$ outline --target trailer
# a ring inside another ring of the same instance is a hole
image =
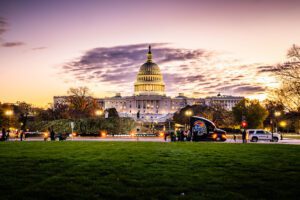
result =
[[[205,118],[196,116],[192,116],[190,119],[190,131],[192,134],[192,141],[226,141],[227,137],[226,135],[226,131],[222,130],[217,128],[215,124],[209,120]]]

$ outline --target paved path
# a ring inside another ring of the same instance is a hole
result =
[[[76,137],[74,138],[68,138],[67,141],[130,141],[135,142],[139,141],[148,142],[165,142],[163,137]],[[300,145],[300,139],[286,139],[282,140],[277,141],[279,142],[261,141],[256,142],[259,144],[289,144]],[[227,143],[242,143],[242,140],[237,139],[235,142],[233,139],[226,139],[228,140],[224,142]],[[26,141],[43,141],[43,138],[37,137],[39,138],[26,138],[25,142]],[[15,141],[15,139],[11,139],[10,141]],[[170,142],[169,138],[166,142]],[[250,142],[248,143],[252,143],[254,142]]]

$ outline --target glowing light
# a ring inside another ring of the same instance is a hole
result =
[[[7,110],[6,112],[5,110],[5,115],[10,116],[12,116],[14,114],[12,110]]]
[[[95,113],[95,115],[99,116],[103,114],[103,111],[101,110],[96,110]]]
[[[194,115],[192,114],[194,113],[190,110],[186,110],[188,111],[185,111],[185,115],[188,116]]]
[[[277,111],[273,114],[277,117],[279,117],[281,114],[281,112]]]
[[[102,137],[106,137],[107,135],[107,131],[105,130],[104,130],[100,131],[101,138]]]
[[[286,128],[287,122],[285,121],[281,121],[279,124],[280,126],[284,128],[285,126]]]

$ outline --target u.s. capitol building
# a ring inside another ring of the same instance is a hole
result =
[[[158,65],[152,61],[152,57],[151,46],[149,46],[149,50],[147,56],[147,61],[140,67],[134,86],[134,96],[124,96],[123,98],[119,92],[114,97],[102,98],[97,98],[97,100],[103,109],[116,108],[116,109],[121,117],[129,117],[146,122],[163,122],[172,117],[175,112],[188,105],[203,104],[209,105],[214,104],[220,104],[226,109],[231,110],[234,105],[244,98],[243,97],[227,96],[223,96],[219,95],[214,97],[198,98],[191,98],[185,97],[183,93],[179,93],[177,97],[173,98],[166,96],[165,89],[165,83],[163,79],[163,76]],[[63,103],[66,98],[61,96],[54,96],[54,104]]]

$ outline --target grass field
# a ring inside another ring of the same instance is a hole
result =
[[[6,142],[0,144],[0,199],[113,199],[243,199],[298,199],[300,195],[300,146],[292,145],[238,144],[210,143],[165,143],[143,142],[19,142]]]

